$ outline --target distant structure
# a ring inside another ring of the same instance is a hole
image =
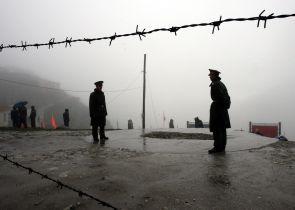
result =
[[[130,118],[128,121],[128,129],[133,129],[133,122]]]
[[[9,106],[1,105],[0,106],[0,127],[8,127],[11,123],[12,125],[11,121],[10,116],[10,110]]]
[[[197,117],[193,120],[195,120],[195,128],[203,128],[204,127],[203,124],[202,120],[201,120]]]
[[[170,119],[169,124],[169,128],[174,128],[174,124],[173,119]]]
[[[249,132],[268,137],[273,138],[277,137],[281,135],[281,122],[275,123],[255,123],[250,121],[249,124]]]
[[[187,128],[209,128],[209,124],[208,122],[204,122],[197,117],[193,119],[196,121],[192,122],[187,121]]]

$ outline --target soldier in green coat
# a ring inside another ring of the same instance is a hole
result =
[[[94,83],[96,87],[96,89],[90,94],[89,103],[89,111],[91,119],[92,130],[92,134],[94,142],[95,143],[99,142],[98,135],[98,127],[100,127],[99,136],[100,134],[100,144],[103,145],[108,138],[108,137],[105,136],[105,129],[106,121],[107,111],[104,92],[102,90],[103,85],[103,81],[99,81]]]
[[[221,152],[224,152],[225,150],[227,139],[226,129],[231,127],[230,122],[228,111],[230,107],[231,101],[226,86],[221,82],[221,78],[219,76],[220,72],[216,70],[209,69],[210,73],[209,74],[210,80],[212,81],[210,85],[211,89],[211,95],[212,101],[210,109],[210,117],[209,124],[210,132],[213,132],[214,143],[214,147],[208,151],[209,154]]]

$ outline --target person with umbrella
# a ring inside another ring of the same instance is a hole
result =
[[[20,127],[19,126],[19,113],[17,109],[15,108],[17,107],[13,107],[13,108],[10,113],[13,127],[16,128]]]
[[[27,109],[24,103],[20,108],[19,106],[20,120],[20,128],[23,124],[24,128],[27,128]]]
[[[23,124],[24,128],[27,128],[27,109],[25,105],[27,104],[27,101],[21,101],[17,103],[13,105],[13,107],[18,110],[18,116],[19,120],[18,125],[19,129]]]

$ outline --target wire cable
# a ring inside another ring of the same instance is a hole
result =
[[[141,74],[138,74],[134,79],[129,82],[125,89],[124,89],[120,91],[119,92],[118,94],[111,99],[110,100],[108,103],[111,104],[119,97],[124,93],[127,92],[123,90],[129,90],[129,89],[138,79]],[[133,89],[132,87],[131,89]],[[137,89],[139,89],[138,87]]]
[[[159,124],[158,120],[156,116],[156,113],[153,99],[152,92],[150,84],[149,79],[147,79],[147,85],[148,83],[147,88],[149,91],[147,91],[151,94],[149,94],[151,101],[151,105],[153,114],[154,120],[157,125],[158,129],[159,128]]]
[[[49,87],[36,85],[30,84],[25,83],[11,80],[4,79],[0,78],[0,81],[4,81],[5,82],[14,84],[19,85],[31,87],[35,88],[39,88],[51,90],[58,91],[72,92],[83,93],[89,93],[93,91],[89,90],[80,90],[62,89]],[[130,88],[114,90],[104,91],[105,92],[113,93],[120,92],[124,92],[133,90],[140,89],[140,87],[133,87],[135,88]]]

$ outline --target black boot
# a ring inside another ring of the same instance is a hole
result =
[[[209,150],[208,151],[209,154],[220,153],[224,152],[226,150],[222,149],[220,149],[215,147]]]
[[[105,140],[106,139],[102,138],[100,140],[100,144],[102,147],[105,143]]]

